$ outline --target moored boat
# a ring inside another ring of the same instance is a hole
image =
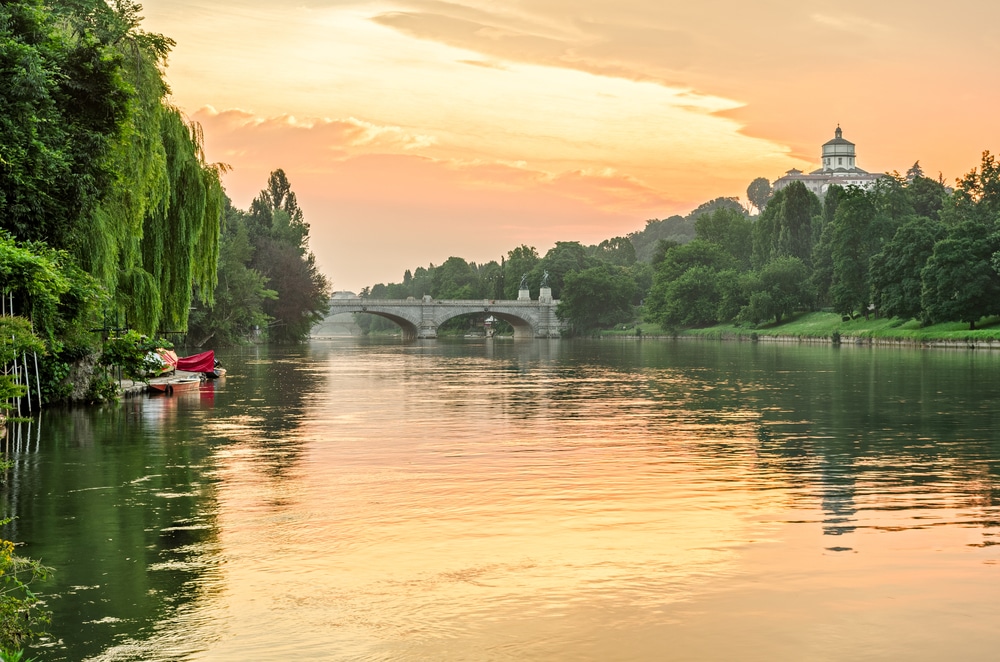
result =
[[[163,393],[170,395],[179,391],[198,389],[201,383],[202,378],[195,376],[189,377],[178,377],[164,380],[152,381],[149,384],[150,389],[155,392]]]

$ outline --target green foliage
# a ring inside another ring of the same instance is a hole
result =
[[[717,272],[734,266],[734,261],[731,255],[727,253],[725,249],[711,242],[702,240],[696,240],[687,244],[675,247],[666,252],[665,256],[658,266],[654,286],[657,281],[668,281],[677,279],[687,270],[696,266],[705,266]]]
[[[205,218],[207,194],[199,153],[200,149],[195,140],[196,134],[180,115],[179,111],[174,110],[161,114],[160,133],[167,159],[167,175],[170,186],[170,193],[145,219],[142,242],[143,268],[150,273],[159,285],[161,303],[159,325],[175,330],[185,330],[191,301],[195,251],[205,222],[218,224],[219,218]]]
[[[42,599],[32,591],[31,586],[34,582],[46,579],[52,570],[34,560],[18,556],[14,553],[16,544],[7,540],[0,540],[0,650],[13,659],[19,659],[18,652],[25,643],[42,634],[39,628],[49,622],[50,614],[44,607]]]
[[[919,176],[909,182],[907,189],[915,215],[939,221],[941,212],[947,200],[947,192],[942,182]]]
[[[752,237],[754,225],[745,214],[726,208],[720,208],[711,213],[700,216],[695,222],[697,239],[710,242],[724,249],[733,259],[735,264],[742,270],[747,270],[751,267]]]
[[[33,334],[29,320],[21,317],[3,316],[0,320],[0,366],[7,367],[15,361],[21,361],[25,356],[44,352],[44,343]],[[24,386],[17,383],[13,375],[0,374],[0,409],[3,409],[8,400],[22,396],[26,393]]]
[[[747,190],[747,197],[751,204],[758,210],[758,214],[764,210],[772,194],[772,188],[768,179],[762,177],[758,177],[751,182]]]
[[[953,216],[957,215],[961,220],[969,220],[985,224],[995,223],[1000,216],[1000,163],[987,151],[983,151],[980,168],[974,169],[958,180],[958,186],[954,194]]]
[[[226,222],[221,241],[217,283],[211,303],[199,298],[197,307],[190,313],[188,343],[199,347],[211,342],[218,346],[231,346],[251,341],[259,329],[265,328],[271,320],[264,311],[264,302],[278,298],[278,292],[267,287],[267,278],[258,271],[248,266],[253,254],[246,225],[242,221],[241,212],[232,207],[227,198],[225,212]]]
[[[891,240],[885,244],[882,250],[871,258],[870,267],[872,296],[880,315],[907,319],[919,317],[921,313],[921,294],[922,290],[921,273],[933,251],[935,244],[945,236],[945,228],[941,223],[928,217],[914,216],[905,222],[896,232]]]
[[[201,225],[202,243],[206,232],[214,233],[220,245],[216,270],[211,255],[197,255],[201,243],[195,243],[191,261],[191,277],[197,289],[196,310],[191,314],[188,341],[199,346],[209,342],[219,345],[230,345],[256,338],[260,329],[266,327],[266,337],[277,342],[298,342],[307,338],[311,329],[327,312],[331,286],[316,265],[314,255],[308,251],[308,227],[283,170],[272,171],[265,189],[254,199],[249,212],[238,211],[222,193],[217,205],[211,197],[220,171],[201,164],[199,172],[206,184],[205,225]],[[212,278],[200,271],[205,264],[213,264]],[[216,208],[225,221],[223,230],[215,220]],[[197,134],[190,134],[196,144],[200,144]],[[152,251],[149,257],[155,259],[156,252]]]
[[[484,298],[484,293],[480,286],[479,277],[472,265],[458,257],[450,257],[441,265],[434,270],[432,281],[432,294],[435,298],[446,299],[463,299]]]
[[[151,339],[135,331],[129,331],[122,335],[109,338],[104,344],[100,360],[100,364],[105,367],[120,369],[125,378],[140,381],[148,381],[148,376],[156,372],[162,364],[155,354],[156,350],[161,348],[172,349],[172,344],[161,338]]]
[[[661,241],[669,242],[672,246],[686,243],[695,238],[694,218],[687,218],[675,215],[663,220],[653,219],[647,220],[645,228],[641,231],[630,233],[628,237],[635,247],[637,260],[649,263],[655,263],[654,256]]]
[[[0,174],[0,226],[24,241],[47,241],[57,248],[72,248],[114,173],[106,156],[119,135],[127,104],[128,92],[119,74],[120,55],[82,24],[71,30],[45,5],[37,0],[0,3],[0,90]]]
[[[6,295],[13,297],[14,310],[29,318],[35,329],[51,343],[58,345],[68,340],[81,337],[93,319],[97,308],[106,298],[94,279],[80,269],[67,252],[54,250],[39,242],[20,243],[0,231],[0,280],[4,285]]]
[[[935,244],[933,251],[921,273],[922,285],[922,305],[927,318],[933,322],[956,320],[968,323],[970,329],[974,329],[976,323],[980,318],[1000,312],[1000,276],[992,265],[992,258],[1000,249],[1000,235],[991,227],[985,227],[974,221],[967,221],[955,227],[946,238]]]
[[[779,323],[793,312],[807,308],[811,303],[813,296],[808,280],[808,269],[802,261],[794,257],[782,257],[771,262],[758,272],[752,275],[747,286],[749,294],[748,303],[739,313],[738,318],[756,324],[772,319]]]
[[[852,315],[860,311],[866,312],[869,299],[869,286],[867,275],[871,253],[871,244],[866,240],[868,231],[874,221],[876,211],[869,196],[859,189],[851,189],[839,205],[830,233],[830,246],[832,265],[832,276],[830,288],[830,296],[836,311],[844,315]]]
[[[595,256],[600,262],[616,266],[632,266],[637,260],[635,248],[631,241],[624,237],[619,236],[603,241],[596,247]]]
[[[266,186],[252,202],[246,220],[247,226],[252,236],[265,236],[275,240],[283,245],[298,248],[303,255],[307,249],[309,226],[304,220],[304,216],[285,173],[281,168],[271,173]]]
[[[536,248],[522,245],[508,252],[503,264],[504,276],[504,298],[512,300],[517,298],[520,283],[523,276],[533,271],[540,259]]]
[[[623,268],[603,265],[579,271],[571,272],[566,275],[561,299],[556,310],[557,315],[570,323],[571,327],[578,332],[586,332],[594,329],[608,327],[621,322],[633,321],[634,314],[631,302],[635,295],[636,285],[634,280]]]
[[[647,318],[666,328],[673,328],[679,326],[703,326],[716,323],[720,320],[719,309],[724,296],[719,277],[719,272],[708,266],[696,265],[686,270],[675,279],[654,284],[647,306]]]
[[[49,5],[29,0],[0,5],[0,114],[0,229],[7,230],[34,254],[51,260],[70,281],[68,287],[35,271],[34,282],[58,288],[59,307],[53,308],[53,297],[32,292],[31,319],[52,339],[69,334],[79,336],[83,317],[110,302],[118,313],[127,313],[130,322],[149,334],[162,324],[184,329],[194,286],[210,301],[215,286],[222,190],[220,180],[221,167],[205,164],[199,127],[188,125],[177,110],[164,103],[167,89],[161,69],[173,41],[139,29],[141,6],[131,1],[78,0]],[[66,253],[47,253],[41,242]],[[98,285],[107,294],[95,297]]]
[[[529,284],[531,289],[535,291],[539,288],[544,274],[548,272],[548,285],[551,289],[553,298],[560,299],[566,276],[570,273],[580,271],[596,265],[596,258],[592,258],[585,247],[578,242],[556,242],[555,246],[539,261],[529,275]]]
[[[811,261],[813,246],[812,228],[814,216],[819,216],[822,211],[821,204],[816,196],[812,193],[799,181],[792,184],[774,194],[754,225],[752,250],[753,264],[758,268],[779,257],[796,257],[808,265]]]

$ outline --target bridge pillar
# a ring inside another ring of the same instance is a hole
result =
[[[561,330],[565,327],[555,313],[558,302],[553,300],[550,293],[544,302],[540,296],[538,311],[538,320],[535,335],[536,338],[561,338]]]
[[[435,319],[436,314],[435,305],[432,299],[429,295],[425,295],[422,299],[421,306],[421,321],[417,331],[417,339],[433,339],[437,338],[437,331],[438,325]]]

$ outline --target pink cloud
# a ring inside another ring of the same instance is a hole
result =
[[[669,215],[685,204],[668,198],[628,175],[611,171],[594,173],[581,170],[551,173],[522,164],[480,160],[471,163],[420,155],[421,138],[394,127],[382,127],[359,120],[300,120],[289,117],[259,118],[245,111],[201,109],[192,117],[203,125],[208,159],[230,163],[233,168],[224,181],[235,205],[246,208],[275,168],[284,168],[311,225],[311,248],[337,288],[356,289],[376,282],[398,280],[405,269],[442,261],[453,254],[477,261],[496,259],[523,242],[545,250],[559,240],[577,240],[592,243],[641,228],[646,218]]]

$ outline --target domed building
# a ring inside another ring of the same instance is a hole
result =
[[[843,187],[854,186],[867,188],[886,175],[870,173],[856,166],[856,149],[855,144],[843,138],[842,130],[839,125],[835,131],[835,137],[822,146],[822,167],[807,174],[794,168],[773,183],[773,191],[780,190],[795,181],[800,181],[811,191],[821,197],[831,185],[836,184]]]

